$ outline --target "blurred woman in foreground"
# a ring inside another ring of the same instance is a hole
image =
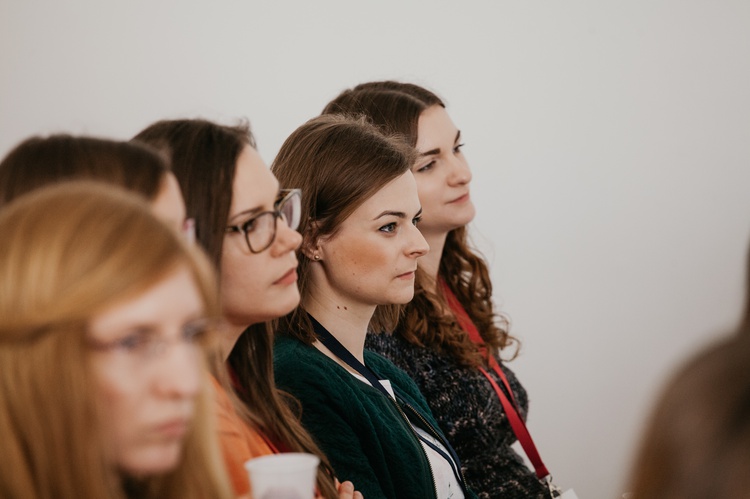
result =
[[[38,189],[0,209],[0,393],[0,497],[47,498],[229,498],[232,494],[221,465],[210,416],[210,386],[205,366],[203,345],[209,340],[209,326],[218,313],[214,279],[207,262],[170,229],[152,216],[146,203],[132,195],[100,183],[76,182]]]

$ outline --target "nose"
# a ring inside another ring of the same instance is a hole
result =
[[[164,397],[178,399],[188,399],[196,397],[200,391],[202,380],[201,348],[196,345],[180,343],[171,345],[166,350],[163,355],[152,361],[159,363],[159,368],[155,370],[156,382],[156,388],[159,394]]]
[[[407,252],[410,257],[414,258],[418,258],[427,254],[430,249],[429,245],[419,229],[415,226],[410,224],[410,237]]]
[[[277,220],[277,231],[275,239],[271,249],[273,256],[281,256],[286,254],[291,251],[294,251],[300,247],[302,241],[302,237],[300,233],[290,228],[287,224],[280,220]]]
[[[451,168],[448,177],[448,183],[453,186],[459,186],[467,184],[471,181],[472,177],[471,171],[465,158],[460,154],[458,155],[454,155],[451,160]]]

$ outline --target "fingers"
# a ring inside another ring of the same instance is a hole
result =
[[[339,490],[339,499],[353,499],[356,497],[355,493],[353,484],[349,481],[345,481],[339,485],[338,492]],[[356,494],[359,494],[358,491]],[[361,493],[360,496],[361,498]]]

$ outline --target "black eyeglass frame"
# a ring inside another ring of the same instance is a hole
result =
[[[292,230],[296,230],[299,225],[300,217],[301,189],[298,188],[294,189],[280,189],[278,197],[274,204],[274,210],[261,212],[239,225],[225,226],[225,233],[230,233],[239,232],[244,234],[247,245],[251,253],[256,254],[263,252],[271,246],[275,240],[278,229],[278,219],[282,218]],[[254,249],[250,242],[249,231],[250,226],[256,223],[260,217],[272,215],[274,219],[272,235],[267,243],[260,249]],[[290,221],[283,212],[283,208],[290,202],[294,202],[296,197],[297,214]]]

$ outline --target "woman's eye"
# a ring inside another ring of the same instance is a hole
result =
[[[456,145],[453,150],[455,154],[461,153],[463,148],[465,144],[463,143]]]
[[[422,218],[421,214],[420,216],[414,217],[412,220],[412,224],[417,227]]]
[[[427,163],[427,164],[417,168],[415,171],[418,173],[421,172],[425,172],[430,170],[434,166],[435,162],[434,160]]]
[[[378,229],[382,232],[391,233],[395,232],[395,231],[397,227],[397,222],[393,222],[391,223],[383,226]]]
[[[116,347],[125,351],[132,352],[143,350],[147,348],[150,342],[148,336],[141,334],[133,334],[116,341]]]
[[[241,225],[242,229],[245,233],[249,233],[255,230],[256,224],[256,217],[245,222]]]
[[[208,325],[206,321],[201,320],[186,324],[183,328],[182,334],[184,340],[191,343],[200,341],[205,335],[208,329]]]

